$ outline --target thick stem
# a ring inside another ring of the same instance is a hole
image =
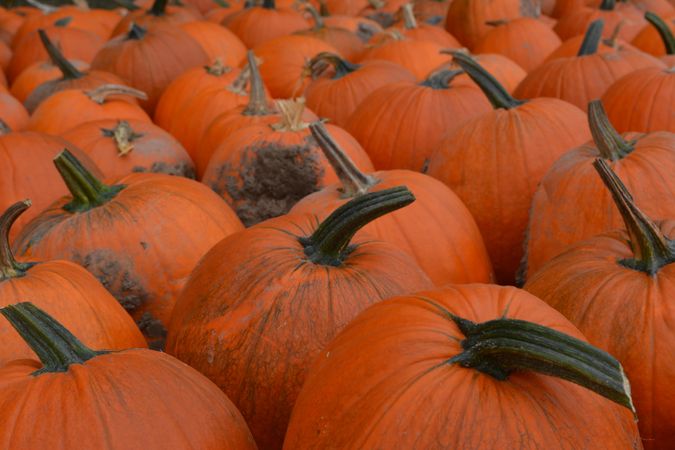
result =
[[[354,235],[364,226],[383,215],[401,208],[411,203],[416,199],[406,186],[400,186],[376,192],[368,193],[351,200],[337,209],[327,218],[322,222],[311,236],[300,238],[300,242],[305,248],[305,253],[309,260],[316,264],[334,266],[340,266],[345,258],[351,253],[350,242]]]
[[[588,106],[588,111],[589,125],[594,142],[601,156],[606,159],[613,161],[618,160],[623,158],[633,151],[634,147],[633,143],[625,140],[616,130],[612,125],[600,100],[592,100]]]
[[[675,55],[675,37],[666,22],[657,15],[651,12],[646,12],[644,17],[651,25],[655,27],[659,34],[664,44],[668,55]]]
[[[148,100],[147,94],[139,90],[124,85],[106,84],[92,90],[85,91],[85,94],[93,101],[99,104],[103,104],[110,95],[127,95],[142,100]]]
[[[413,7],[413,3],[407,3],[401,6],[402,17],[403,15],[404,27],[407,29],[414,29],[418,27],[417,21],[414,14]]]
[[[304,7],[305,11],[307,11],[311,16],[314,23],[314,30],[317,31],[325,28],[325,24],[322,17],[319,12],[314,6],[308,3]]]
[[[457,51],[452,51],[453,60],[458,64],[479,87],[484,93],[495,109],[511,109],[520,106],[526,102],[519,100],[512,97],[505,88],[472,57],[465,52]]]
[[[268,9],[276,9],[275,2],[275,0],[264,0],[262,6],[263,8]]]
[[[25,302],[4,307],[0,309],[0,313],[4,316],[38,357],[44,368],[32,373],[36,376],[44,373],[67,372],[71,364],[82,364],[98,355],[109,353],[105,351],[94,351],[88,348],[61,324],[49,315],[31,303]]]
[[[598,172],[603,182],[611,193],[615,203],[621,214],[630,238],[630,244],[635,258],[621,260],[620,263],[626,267],[644,272],[650,275],[655,275],[663,266],[675,262],[675,242],[664,236],[657,225],[650,219],[636,206],[632,197],[625,186],[605,161],[599,158],[594,161],[594,167]]]
[[[250,77],[249,101],[242,113],[243,115],[252,116],[265,116],[270,115],[265,88],[258,66],[258,63],[253,51],[249,50],[247,53],[247,58]]]
[[[118,156],[124,156],[130,153],[134,148],[133,141],[143,136],[143,133],[136,133],[128,122],[120,119],[114,129],[101,129],[103,136],[112,138],[118,151]]]
[[[85,168],[75,156],[65,148],[53,161],[73,198],[71,202],[65,205],[63,209],[69,212],[84,212],[106,203],[116,196],[126,186],[122,185],[115,185],[109,186],[103,183],[99,180]]]
[[[168,1],[169,0],[155,0],[152,6],[146,13],[157,17],[164,16],[166,13],[166,9]]]
[[[616,0],[602,0],[601,5],[600,3],[599,9],[605,11],[613,11],[616,5]]]
[[[318,145],[338,177],[342,186],[341,190],[343,198],[351,198],[360,196],[366,194],[370,188],[381,181],[371,175],[367,175],[360,171],[354,163],[344,151],[340,147],[330,135],[323,123],[319,122],[315,122],[309,126],[311,132]]]
[[[597,52],[601,39],[604,26],[604,20],[600,19],[592,22],[586,32],[579,50],[577,56],[593,55]]]
[[[339,55],[328,52],[322,52],[311,58],[309,65],[312,77],[315,78],[321,75],[326,70],[328,66],[333,66],[335,72],[332,79],[338,79],[359,69],[361,65],[353,64],[346,60],[342,59]]]
[[[140,40],[144,38],[147,33],[147,29],[138,25],[139,24],[133,23],[132,22],[129,33],[127,35],[127,39],[132,40]]]
[[[56,46],[52,43],[44,29],[39,29],[38,32],[40,39],[52,62],[61,72],[63,76],[62,78],[68,80],[78,79],[85,75],[81,72],[66,59]]]
[[[593,391],[635,412],[630,392],[630,386],[620,363],[606,352],[578,339],[550,328],[535,323],[514,319],[503,318],[480,323],[476,323],[450,314],[450,317],[466,338],[461,343],[463,352],[451,358],[449,362],[487,374],[499,380],[506,380],[511,373],[518,371],[531,371],[567,380]]]
[[[450,69],[443,69],[433,73],[424,81],[420,84],[423,86],[429,87],[433,89],[448,89],[453,79],[464,72],[462,69],[448,70]]]
[[[11,278],[21,277],[33,264],[29,263],[24,263],[16,261],[12,252],[9,241],[9,236],[12,225],[23,212],[31,206],[31,201],[27,199],[18,202],[10,206],[0,217],[0,281],[4,281]]]

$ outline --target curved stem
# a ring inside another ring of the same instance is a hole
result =
[[[323,123],[319,122],[315,122],[309,126],[312,135],[338,177],[342,186],[341,190],[343,198],[357,197],[366,194],[370,188],[381,181],[371,175],[367,175],[360,171],[354,163],[344,151],[340,147],[330,135]]]
[[[651,25],[655,27],[661,38],[664,44],[668,55],[675,55],[675,37],[666,22],[657,15],[651,12],[646,12],[644,17]]]
[[[449,362],[487,374],[499,380],[505,380],[515,371],[531,371],[567,380],[591,390],[635,412],[630,392],[630,386],[620,363],[613,357],[604,351],[578,339],[553,329],[531,322],[514,319],[504,318],[477,323],[450,314],[450,318],[455,323],[466,338],[461,342],[463,352],[451,358]]]
[[[115,185],[109,186],[103,183],[99,180],[85,168],[76,157],[65,148],[53,161],[73,198],[71,202],[65,205],[63,209],[69,212],[84,212],[106,203],[116,196],[126,186],[122,185]]]
[[[252,50],[248,50],[247,55],[248,66],[250,74],[250,82],[249,101],[246,107],[242,112],[243,115],[254,116],[263,116],[270,115],[264,83],[261,76],[256,58]]]
[[[601,5],[600,3],[599,9],[605,11],[613,11],[616,5],[616,0],[602,0]]]
[[[263,8],[268,9],[276,9],[275,4],[275,0],[264,0],[262,6]]]
[[[380,191],[365,194],[351,200],[337,209],[327,218],[322,222],[311,236],[298,238],[304,247],[305,253],[309,260],[320,265],[340,266],[344,260],[353,249],[349,245],[351,240],[359,229],[383,215],[401,208],[411,203],[416,199],[406,186],[400,186]]]
[[[609,120],[601,100],[592,100],[588,106],[588,111],[589,125],[594,142],[601,156],[606,159],[613,161],[618,160],[623,158],[633,151],[634,147],[633,143],[627,141],[618,133]]]
[[[152,7],[146,13],[157,17],[164,16],[166,13],[166,9],[168,1],[169,0],[155,0],[153,3]]]
[[[143,136],[143,133],[136,133],[128,122],[120,119],[114,129],[108,129],[102,128],[101,131],[103,136],[112,138],[118,151],[118,156],[124,156],[131,152],[134,148],[133,141]]]
[[[482,90],[495,109],[503,108],[504,109],[512,109],[525,103],[524,101],[518,100],[511,96],[505,88],[472,57],[464,52],[458,51],[451,51],[454,60]]]
[[[26,270],[30,268],[33,264],[29,263],[24,263],[16,261],[12,252],[9,241],[9,236],[11,228],[18,217],[27,209],[31,206],[31,201],[27,199],[13,204],[0,217],[0,281],[23,276]]]
[[[413,7],[413,3],[407,3],[401,6],[402,17],[403,15],[404,27],[407,29],[414,29],[418,27],[417,21],[414,14]]]
[[[85,91],[85,94],[93,101],[99,104],[104,104],[108,96],[113,95],[127,95],[142,100],[148,100],[147,94],[139,90],[124,85],[106,84],[92,90]]]
[[[127,39],[134,40],[140,40],[144,38],[144,37],[147,33],[147,29],[136,24],[137,23],[132,23],[130,29],[129,33],[127,35]]]
[[[4,316],[38,357],[44,368],[32,373],[36,376],[43,373],[66,372],[71,364],[82,364],[98,355],[109,353],[105,351],[94,351],[88,348],[61,324],[49,315],[31,303],[25,302],[4,307],[0,309],[0,313]]]
[[[596,53],[601,40],[605,20],[599,19],[592,22],[586,32],[579,50],[576,56],[581,56],[592,55]]]
[[[656,274],[663,266],[675,262],[675,242],[663,235],[658,226],[641,211],[635,204],[631,195],[618,177],[603,159],[598,158],[593,163],[603,182],[611,193],[615,203],[621,214],[630,238],[630,244],[635,258],[621,260],[620,263],[626,267],[644,272],[650,275]]]
[[[40,39],[52,62],[61,72],[63,76],[62,78],[68,80],[77,79],[82,77],[85,75],[81,72],[66,59],[56,46],[52,43],[44,29],[39,29],[38,32]]]
[[[321,16],[314,6],[308,3],[304,7],[305,11],[309,12],[314,22],[314,30],[317,31],[325,28],[325,24]]]
[[[362,66],[350,62],[333,53],[327,52],[322,52],[311,58],[309,65],[312,77],[315,78],[321,75],[329,65],[333,66],[335,74],[332,79],[338,79],[359,69]]]
[[[429,87],[433,89],[448,89],[453,79],[465,71],[461,69],[449,70],[451,69],[443,69],[433,73],[425,80],[420,84],[423,86]]]

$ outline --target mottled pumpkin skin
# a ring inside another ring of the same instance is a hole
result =
[[[295,406],[284,445],[284,450],[307,449],[355,449],[467,450],[518,449],[539,450],[595,449],[599,443],[606,449],[640,449],[641,445],[632,412],[567,381],[530,372],[515,372],[504,382],[475,370],[448,363],[449,359],[463,351],[460,343],[464,336],[446,314],[451,313],[475,322],[482,322],[507,316],[541,324],[582,339],[581,333],[560,314],[532,295],[514,288],[475,284],[454,286],[388,300],[370,307],[349,324],[314,361]]]
[[[672,357],[675,352],[675,305],[673,298],[675,287],[675,262],[664,266],[653,277],[620,264],[621,260],[634,258],[626,232],[614,231],[573,245],[565,252],[544,265],[525,285],[525,289],[544,300],[563,314],[582,331],[591,343],[609,352],[621,362],[631,383],[631,389],[639,420],[638,424],[645,449],[670,449],[675,441],[675,394],[672,389],[675,372]],[[661,233],[675,239],[675,221],[667,220],[660,224]],[[640,208],[649,204],[638,200]],[[628,177],[621,175],[628,182]]]
[[[527,233],[526,258],[522,269],[524,278],[532,276],[548,261],[565,250],[572,244],[611,230],[623,227],[623,221],[609,193],[592,166],[593,160],[601,156],[594,144],[588,143],[567,153],[551,167],[533,196],[530,219]],[[647,215],[656,219],[675,217],[675,181],[672,175],[675,171],[675,134],[666,132],[656,132],[646,135],[631,133],[623,135],[626,140],[636,140],[635,149],[621,160],[606,162],[625,184],[635,200]]]
[[[153,347],[161,347],[168,322],[177,296],[197,262],[212,246],[226,236],[242,229],[241,223],[231,209],[205,186],[192,180],[160,174],[139,174],[123,177],[118,183],[126,186],[117,196],[103,205],[82,213],[70,213],[62,208],[72,199],[66,196],[55,203],[28,224],[15,242],[16,254],[30,260],[39,259],[66,259],[82,265],[94,274],[135,319]]]
[[[574,106],[560,100],[539,98],[512,109],[498,109],[465,122],[445,139],[431,158],[428,173],[446,183],[460,198],[472,213],[481,231],[496,273],[497,281],[506,284],[513,283],[523,252],[523,243],[532,197],[539,183],[551,165],[564,153],[590,139],[590,134],[585,113]]]
[[[351,241],[355,248],[339,267],[320,265],[308,261],[297,236],[310,236],[317,224],[316,216],[295,214],[269,220],[223,240],[205,256],[192,274],[176,305],[167,340],[167,351],[203,373],[218,385],[238,407],[246,419],[260,448],[277,449],[281,447],[293,404],[302,384],[309,364],[340,329],[368,305],[388,297],[430,287],[431,282],[411,258],[397,248],[360,233]]]
[[[34,377],[33,372],[42,367],[37,361],[18,361],[0,369],[0,446],[9,449],[49,448],[56,450],[95,449],[135,449],[154,450],[191,448],[209,450],[255,450],[256,446],[242,417],[230,400],[202,375],[179,361],[163,353],[140,349],[134,349],[97,356],[82,364],[72,364],[67,372],[45,373]]]
[[[26,271],[25,275],[0,281],[0,307],[22,302],[29,301],[51,315],[79,337],[82,342],[89,347],[116,350],[147,347],[145,340],[133,321],[110,293],[88,272],[78,265],[68,261],[39,262]],[[32,358],[34,354],[4,317],[0,317],[0,339],[3,344],[0,348],[0,365],[4,365],[14,360]]]

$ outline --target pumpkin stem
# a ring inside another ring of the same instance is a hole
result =
[[[38,357],[43,367],[31,374],[35,376],[45,373],[67,372],[71,364],[82,364],[99,355],[109,353],[108,351],[94,351],[88,348],[60,323],[30,302],[24,302],[0,308],[0,312],[8,321]]]
[[[597,52],[601,39],[604,26],[604,20],[600,19],[592,22],[586,32],[579,50],[576,56],[583,56],[592,55]]]
[[[10,206],[0,217],[0,281],[4,281],[11,278],[21,277],[33,264],[19,262],[15,259],[10,246],[9,239],[10,229],[19,216],[27,209],[31,206],[31,201],[27,199],[18,202]]]
[[[106,84],[91,90],[83,92],[93,101],[99,104],[104,104],[108,96],[113,95],[127,95],[142,100],[147,100],[147,94],[139,90],[124,85]]]
[[[130,40],[140,40],[144,38],[144,37],[147,33],[147,29],[136,24],[137,23],[132,23],[130,27],[130,31],[127,35],[127,39]]]
[[[365,194],[351,200],[337,209],[319,225],[311,236],[298,238],[304,247],[304,251],[309,260],[317,264],[335,266],[340,266],[345,258],[353,251],[349,244],[356,232],[369,223],[383,215],[401,208],[411,203],[416,199],[406,186],[400,186],[380,191]]]
[[[262,6],[263,8],[268,9],[276,9],[275,4],[275,0],[264,0]]]
[[[72,22],[72,18],[71,16],[67,16],[59,19],[54,22],[53,23],[54,26],[59,27],[66,27]]]
[[[655,27],[659,34],[664,44],[668,55],[675,55],[675,37],[666,23],[666,22],[657,15],[651,12],[646,12],[644,17],[651,25]]]
[[[118,150],[118,156],[124,156],[131,152],[134,148],[133,141],[143,136],[143,134],[134,132],[129,123],[124,120],[119,120],[114,129],[101,129],[103,136],[112,138]]]
[[[635,257],[631,259],[624,259],[618,262],[626,267],[653,275],[657,273],[660,268],[675,261],[675,241],[669,239],[661,233],[657,225],[642,212],[636,205],[631,195],[620,179],[603,159],[598,158],[593,163],[603,182],[611,193],[615,203],[621,214],[630,238],[630,244]]]
[[[613,161],[618,160],[623,158],[633,151],[634,144],[625,140],[616,130],[612,125],[600,100],[592,100],[588,106],[588,111],[589,125],[594,142],[601,156],[606,159]]]
[[[621,20],[615,27],[613,31],[611,36],[607,39],[603,40],[602,42],[609,47],[616,49],[619,47],[618,42],[618,38],[621,30],[626,22],[625,20]]]
[[[38,32],[40,39],[52,62],[62,73],[62,79],[67,80],[71,80],[80,78],[84,76],[84,74],[68,61],[59,50],[52,42],[49,38],[45,30],[39,28]]]
[[[415,17],[412,3],[407,3],[401,6],[401,11],[404,23],[404,27],[407,29],[413,29],[418,28],[417,21]]]
[[[317,31],[325,28],[325,24],[322,17],[314,6],[308,3],[304,7],[305,11],[307,11],[311,16],[314,23],[314,30]]]
[[[246,107],[242,112],[243,115],[252,116],[265,116],[270,115],[267,98],[265,91],[265,87],[258,66],[257,60],[252,50],[248,50],[247,55],[248,67],[250,75],[250,84],[249,101]]]
[[[303,120],[303,116],[305,107],[305,102],[303,98],[300,98],[296,100],[279,100],[275,101],[277,108],[280,112],[281,116],[281,121],[270,126],[276,131],[289,131],[293,132],[300,131],[307,128],[309,124]]]
[[[524,101],[518,100],[511,96],[505,88],[472,57],[465,52],[457,51],[451,51],[450,53],[453,57],[453,61],[457,63],[478,86],[484,93],[495,109],[503,108],[504,109],[512,109],[525,103]]]
[[[599,9],[605,11],[613,11],[616,5],[616,0],[602,0],[601,5],[600,3]]]
[[[58,10],[58,7],[56,7],[42,3],[37,0],[26,0],[26,1],[29,5],[34,7],[44,14],[46,14],[44,15],[50,14]]]
[[[241,71],[237,77],[230,85],[226,87],[227,90],[236,94],[244,96],[247,95],[246,90],[246,86],[248,85],[251,74],[251,69],[247,64]]]
[[[338,79],[359,69],[362,66],[350,62],[333,53],[327,52],[321,52],[312,58],[309,63],[312,78],[316,78],[319,76],[326,70],[328,66],[333,66],[335,72],[332,79]]]
[[[433,89],[448,89],[453,79],[464,72],[462,69],[448,70],[450,69],[443,69],[435,72],[429,75],[430,76],[419,85],[429,87]]]
[[[0,135],[5,135],[11,133],[12,131],[11,127],[7,124],[4,120],[0,119]]]
[[[54,163],[72,196],[73,200],[62,208],[70,213],[87,211],[95,207],[103,205],[116,196],[126,186],[122,185],[116,185],[108,186],[95,177],[91,172],[87,170],[75,156],[66,149],[65,149],[55,157]]]
[[[221,76],[230,72],[232,69],[223,62],[221,58],[217,57],[211,65],[204,66],[204,68],[208,74],[216,76]]]
[[[635,414],[631,396],[629,382],[620,363],[608,353],[583,341],[553,329],[534,323],[516,319],[502,318],[479,323],[475,323],[448,313],[450,318],[465,336],[461,343],[463,352],[450,359],[449,363],[471,368],[500,380],[506,380],[511,373],[518,371],[531,371],[567,380],[591,390],[629,409]]]
[[[164,16],[166,13],[166,9],[168,1],[169,0],[155,0],[152,5],[152,6],[147,12],[147,14],[152,15],[157,17]]]
[[[503,25],[508,24],[509,21],[505,19],[499,19],[495,20],[490,20],[485,22],[486,25],[494,27],[502,26]]]
[[[380,180],[372,176],[362,173],[350,158],[334,140],[322,122],[315,122],[309,126],[311,132],[318,145],[339,179],[342,186],[340,190],[342,194],[342,198],[350,198],[359,196],[367,193],[371,187],[377,184]]]

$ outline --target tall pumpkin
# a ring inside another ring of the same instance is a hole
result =
[[[368,305],[393,295],[423,289],[431,284],[428,278],[409,256],[394,246],[357,233],[361,227],[380,216],[409,204],[415,199],[405,187],[399,187],[364,195],[342,206],[319,225],[312,214],[296,214],[270,220],[225,239],[212,248],[192,274],[176,306],[167,342],[167,351],[203,373],[224,390],[242,412],[259,446],[269,450],[281,448],[291,410],[310,363],[339,330]]]

